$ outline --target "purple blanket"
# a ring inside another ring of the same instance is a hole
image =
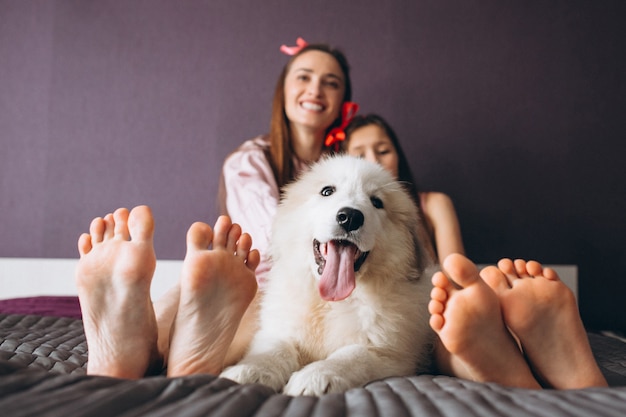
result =
[[[37,297],[29,297],[0,300],[0,313],[11,314],[38,315],[42,316],[65,317],[78,319],[82,319],[78,297],[74,296],[39,296]]]

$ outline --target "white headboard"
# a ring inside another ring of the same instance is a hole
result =
[[[77,295],[74,279],[74,270],[78,259],[13,258],[0,258],[0,299],[16,298],[43,295]],[[182,264],[181,260],[159,260],[157,265],[151,291],[153,299],[157,299],[162,295],[178,281]],[[554,269],[563,281],[574,293],[578,300],[578,269],[576,265],[545,265]],[[487,265],[477,265],[481,268]]]

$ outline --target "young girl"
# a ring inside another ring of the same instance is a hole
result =
[[[406,158],[395,133],[389,124],[381,117],[374,114],[359,116],[355,116],[345,130],[346,138],[342,145],[343,150],[351,155],[358,156],[380,164],[389,171],[408,188],[423,216],[424,224],[428,236],[426,240],[430,250],[435,249],[435,259],[440,263],[449,255],[453,253],[465,253],[458,219],[452,201],[446,194],[439,192],[422,192],[418,190]]]

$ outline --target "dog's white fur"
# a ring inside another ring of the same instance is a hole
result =
[[[416,207],[401,185],[379,166],[356,158],[343,156],[327,158],[315,165],[297,181],[286,187],[274,224],[270,251],[273,264],[261,302],[260,326],[245,357],[236,365],[226,369],[221,376],[242,383],[262,383],[290,395],[320,395],[331,392],[340,392],[383,377],[413,374],[429,366],[432,343],[432,333],[428,324],[427,304],[431,287],[430,276],[422,276],[428,259],[417,238],[418,220]],[[348,297],[339,301],[325,301],[318,288],[320,278],[314,252],[314,238],[322,243],[334,239],[351,240],[361,252],[370,252],[356,275],[356,286]],[[338,212],[347,207],[363,213],[363,225],[354,230],[343,229],[338,221]]]

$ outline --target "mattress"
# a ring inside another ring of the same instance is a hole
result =
[[[607,388],[592,388],[576,390],[533,390],[510,388],[491,383],[478,383],[440,375],[420,375],[386,378],[340,394],[294,397],[273,392],[270,388],[256,384],[240,385],[213,375],[201,375],[173,378],[158,375],[132,380],[86,375],[87,348],[81,319],[75,317],[76,300],[59,298],[57,307],[66,303],[64,308],[50,307],[56,303],[52,297],[46,310],[27,314],[10,312],[27,300],[15,302],[10,306],[0,301],[0,408],[2,415],[13,416],[222,416],[532,416],[611,416],[626,415],[626,343],[615,338],[589,332],[590,342],[599,364],[611,386]],[[45,303],[33,303],[41,308]]]

